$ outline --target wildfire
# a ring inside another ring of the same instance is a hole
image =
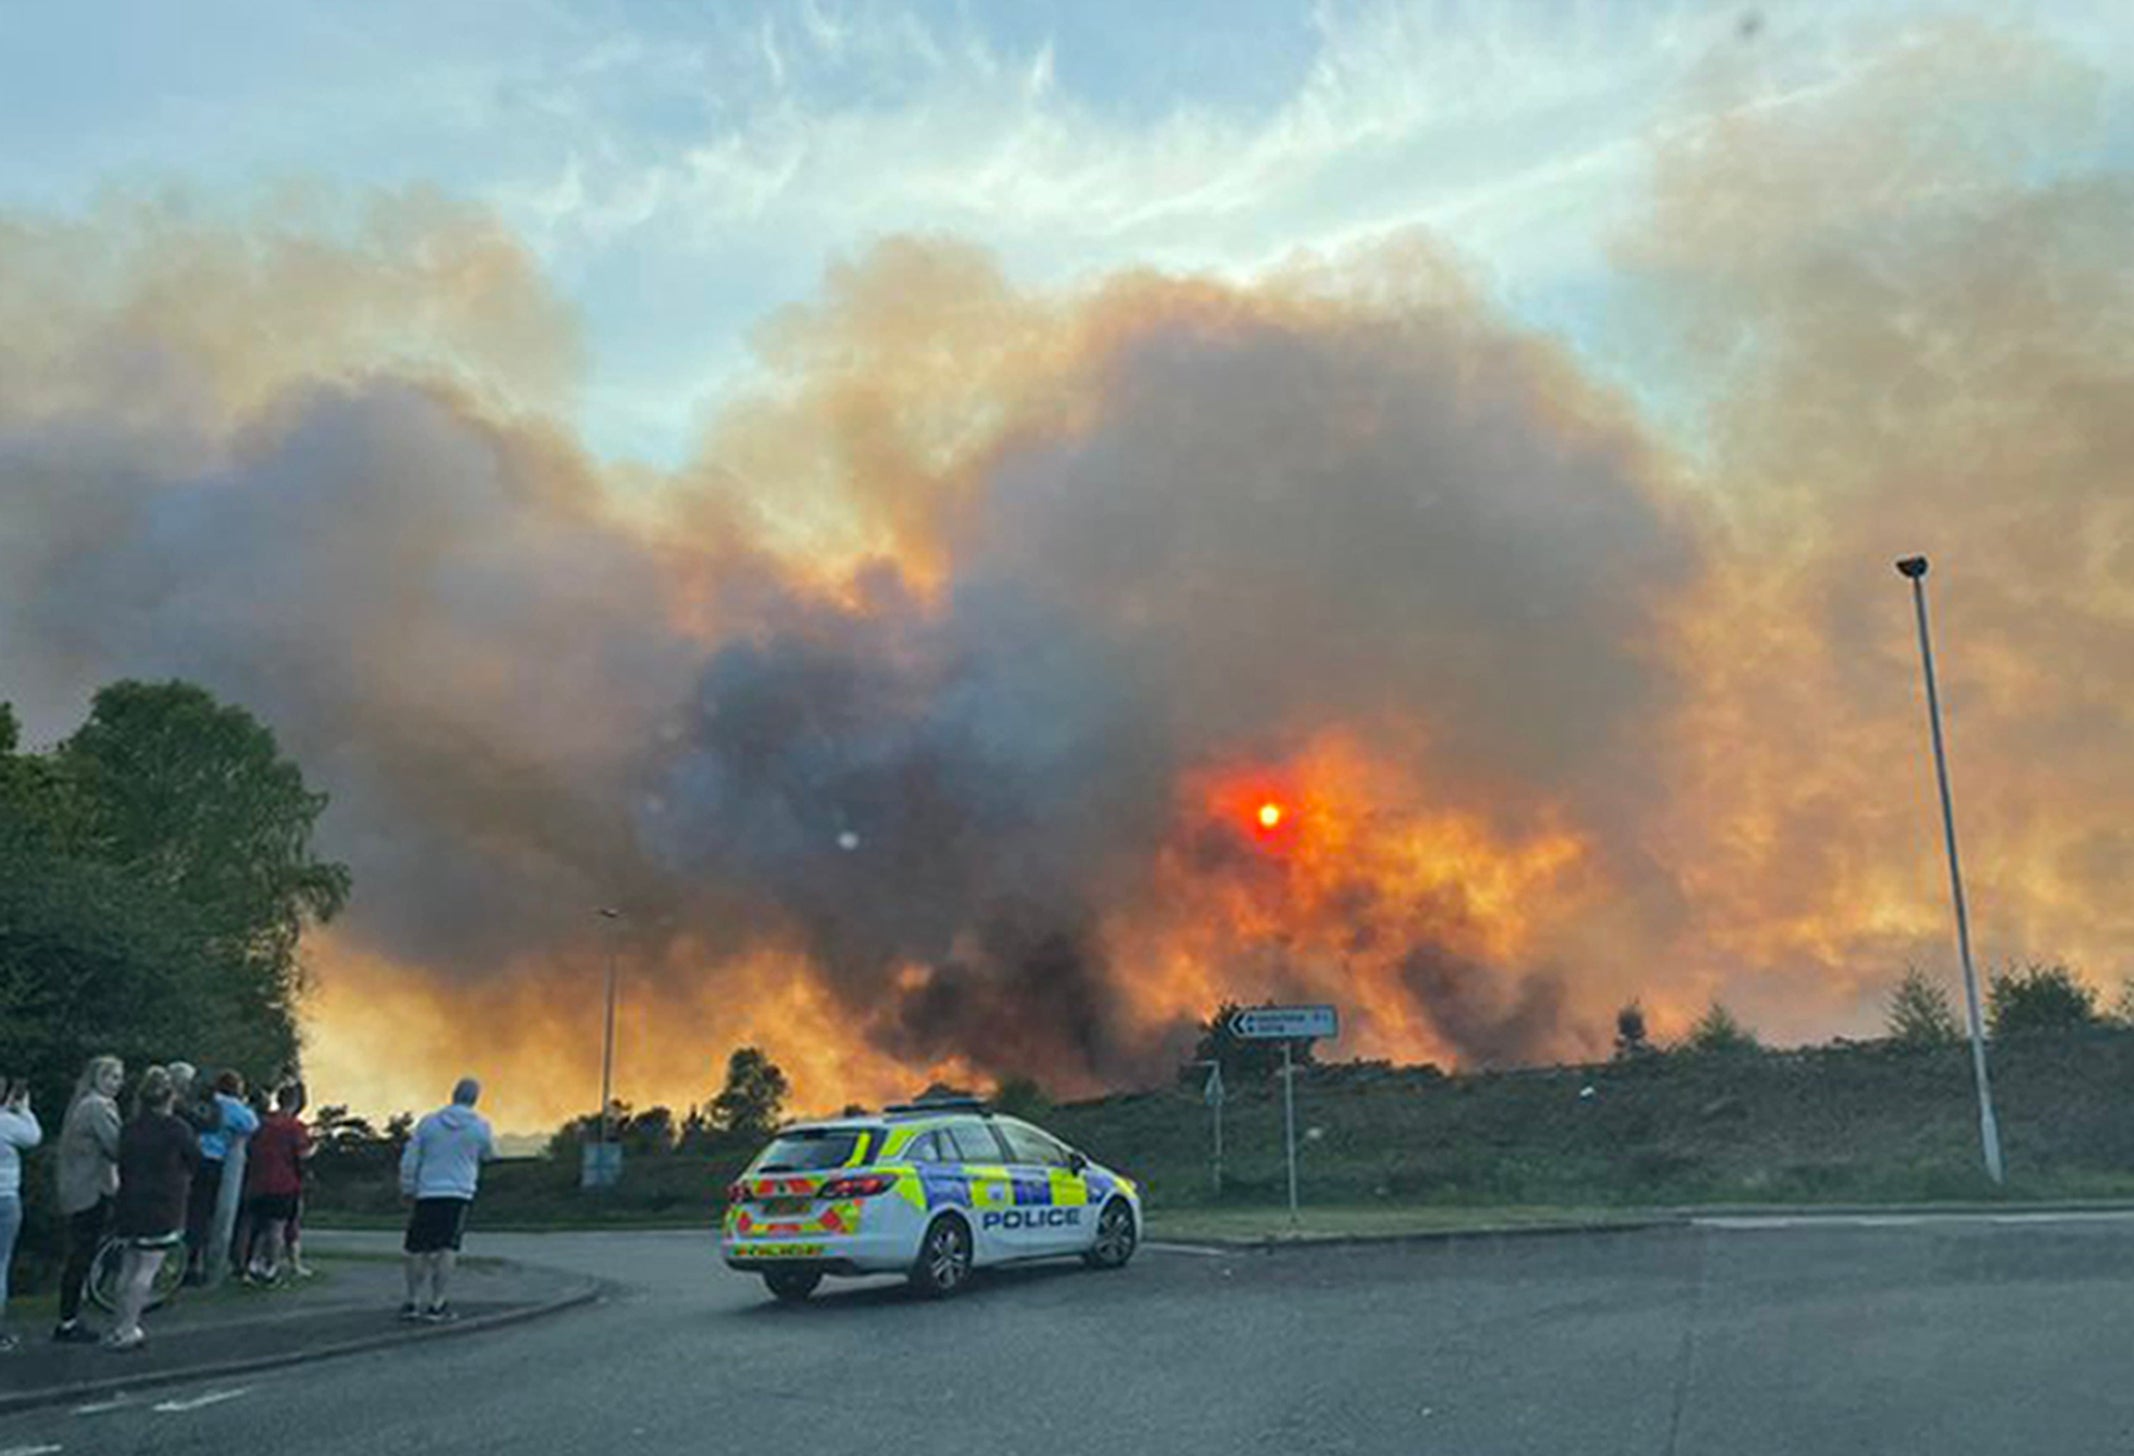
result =
[[[1583,840],[1545,815],[1520,833],[1507,832],[1474,810],[1439,801],[1430,782],[1377,756],[1353,734],[1329,730],[1282,764],[1223,767],[1189,779],[1181,793],[1177,828],[1146,896],[1107,923],[1107,939],[1133,967],[1125,992],[1149,1031],[1202,1016],[1222,998],[1291,997],[1338,1000],[1349,1014],[1340,1054],[1473,1061],[1473,1049],[1452,1045],[1431,1016],[1430,995],[1467,997],[1463,1011],[1485,1042],[1495,1035],[1545,1046],[1570,1033],[1531,1014],[1522,1024],[1522,974],[1552,967],[1569,952],[1569,929],[1598,900],[1603,881]],[[1237,853],[1213,852],[1204,833],[1209,822],[1246,826]],[[1461,966],[1491,968],[1489,974],[1462,980]]]
[[[318,941],[305,1065],[317,1099],[382,1114],[440,1100],[455,1076],[474,1073],[484,1082],[484,1109],[509,1131],[549,1129],[597,1104],[600,1066],[594,952],[585,951],[581,975],[530,964],[480,986],[442,987],[433,978],[350,948],[329,933]],[[715,981],[705,946],[679,940],[659,953],[662,965],[625,955],[618,1001],[616,1096],[638,1107],[703,1103],[717,1091],[730,1049],[758,1045],[787,1073],[793,1087],[787,1110],[795,1114],[830,1114],[849,1101],[877,1106],[909,1095],[932,1080],[982,1086],[982,1078],[960,1059],[924,1065],[903,1064],[867,1045],[802,959],[768,951],[721,964]],[[466,1035],[468,1026],[509,1028],[509,1035]]]

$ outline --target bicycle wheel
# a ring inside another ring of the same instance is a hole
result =
[[[92,1302],[103,1311],[114,1314],[117,1310],[119,1285],[124,1266],[126,1247],[121,1240],[107,1239],[100,1248],[91,1269],[87,1291]],[[166,1252],[151,1284],[143,1313],[159,1309],[175,1299],[183,1283],[186,1265],[186,1251],[181,1245]]]
[[[175,1300],[183,1284],[186,1268],[186,1249],[182,1245],[167,1251],[151,1285],[144,1312],[156,1310]]]
[[[125,1248],[117,1239],[106,1239],[100,1246],[92,1264],[87,1283],[86,1291],[91,1301],[100,1309],[108,1313],[116,1312],[117,1306],[117,1293],[123,1265]]]

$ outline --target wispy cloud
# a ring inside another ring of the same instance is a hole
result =
[[[129,25],[17,17],[24,67],[66,75],[73,92],[0,85],[0,123],[38,144],[0,155],[0,197],[45,206],[76,201],[98,181],[184,177],[214,185],[316,173],[354,184],[429,182],[494,205],[583,311],[593,360],[588,426],[603,448],[672,458],[684,451],[706,396],[743,363],[753,321],[811,288],[826,262],[889,232],[951,232],[991,248],[1015,278],[1039,283],[1129,263],[1249,275],[1301,247],[1339,247],[1399,226],[1425,224],[1480,261],[1517,306],[1588,274],[1651,136],[1753,93],[1812,89],[1851,62],[1863,24],[1895,24],[1923,8],[1906,0],[1820,0],[1772,11],[1680,3],[1490,5],[1202,0],[1154,11],[1111,1],[1004,8],[818,1],[681,10],[552,3],[490,13],[384,2],[359,11],[290,5],[269,13],[145,7]],[[2127,27],[2109,4],[2039,6],[2041,22],[2105,65],[2127,63]]]

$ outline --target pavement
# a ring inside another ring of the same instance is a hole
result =
[[[396,1316],[405,1294],[401,1265],[387,1250],[351,1250],[312,1258],[318,1277],[283,1289],[259,1290],[232,1283],[214,1290],[183,1290],[177,1300],[143,1320],[150,1341],[138,1350],[117,1354],[91,1346],[52,1343],[45,1327],[18,1316],[11,1322],[24,1340],[21,1349],[0,1358],[0,1417],[40,1405],[121,1400],[177,1382],[282,1367],[364,1350],[477,1331],[570,1307],[598,1296],[599,1285],[584,1277],[492,1259],[463,1262],[449,1293],[457,1318],[448,1325],[403,1325]],[[109,1317],[91,1308],[84,1322],[98,1330],[108,1327]]]
[[[486,1235],[475,1249],[600,1284],[607,1293],[579,1310],[474,1337],[410,1341],[327,1362],[187,1384],[153,1400],[95,1401],[0,1417],[0,1456],[86,1452],[218,1456],[272,1439],[276,1451],[334,1456],[379,1452],[645,1452],[814,1448],[829,1442],[924,1448],[930,1456],[1085,1448],[1173,1453],[1726,1453],[1978,1453],[2134,1451],[2134,1216],[2096,1211],[1980,1215],[1733,1216],[1638,1232],[1260,1249],[1153,1247],[1116,1275],[1063,1264],[1000,1272],[946,1303],[916,1302],[890,1281],[838,1282],[804,1308],[771,1305],[755,1280],[721,1270],[703,1232]],[[390,1236],[337,1235],[337,1249],[389,1249]]]

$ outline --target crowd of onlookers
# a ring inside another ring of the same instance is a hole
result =
[[[264,1285],[310,1276],[301,1256],[300,1220],[305,1168],[314,1146],[301,1117],[306,1091],[294,1077],[248,1100],[243,1077],[231,1070],[205,1080],[186,1062],[148,1067],[134,1085],[130,1119],[120,1109],[127,1072],[119,1057],[91,1057],[77,1083],[56,1137],[55,1192],[66,1238],[54,1340],[131,1351],[145,1342],[140,1316],[166,1259],[183,1258],[186,1283],[208,1283],[213,1259],[228,1259],[231,1276]],[[4,1329],[6,1276],[21,1223],[21,1157],[46,1141],[26,1086],[15,1082],[0,1105],[0,1351],[14,1348],[19,1339]],[[108,1239],[120,1245],[113,1325],[100,1336],[82,1322],[87,1281]]]
[[[316,1147],[301,1117],[307,1101],[304,1083],[292,1076],[248,1099],[244,1078],[230,1070],[205,1080],[186,1062],[146,1068],[134,1086],[130,1119],[120,1110],[126,1070],[117,1056],[91,1057],[76,1084],[57,1137],[56,1196],[66,1238],[54,1340],[128,1351],[143,1346],[142,1316],[166,1259],[183,1258],[186,1284],[209,1283],[220,1272],[262,1286],[311,1277],[300,1250],[306,1167]],[[401,1192],[414,1205],[405,1238],[407,1298],[401,1318],[435,1323],[453,1317],[445,1293],[483,1161],[495,1155],[490,1125],[473,1110],[480,1084],[468,1077],[455,1086],[452,1104],[428,1115],[414,1128],[400,1161]],[[22,1222],[21,1157],[45,1141],[25,1083],[0,1081],[0,1353],[20,1344],[6,1328],[8,1273]],[[82,1323],[83,1297],[100,1254],[111,1240],[120,1247],[112,1326],[100,1335]]]

